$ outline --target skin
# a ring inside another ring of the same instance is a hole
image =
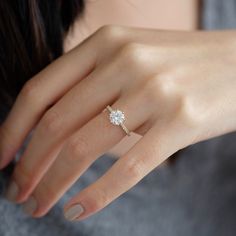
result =
[[[86,0],[86,7],[83,16],[78,20],[68,36],[66,37],[65,44],[65,51],[67,51],[78,45],[83,40],[89,36],[102,26],[107,24],[131,26],[132,27],[137,27],[161,29],[171,30],[175,29],[182,30],[192,30],[198,28],[198,10],[199,0],[148,0],[148,5],[146,0]]]
[[[175,152],[192,144],[236,130],[236,97],[235,60],[236,54],[235,31],[218,31],[206,32],[200,31],[162,30],[113,25],[108,25],[98,29],[84,41],[51,64],[30,80],[24,86],[7,118],[0,129],[1,141],[0,145],[1,169],[8,164],[30,131],[34,130],[32,137],[26,150],[16,165],[11,181],[18,186],[18,192],[7,194],[8,199],[23,204],[28,213],[34,217],[40,217],[46,214],[51,208],[87,169],[96,160],[104,153],[122,140],[127,135],[119,126],[115,126],[109,122],[108,113],[104,108],[109,104],[114,108],[124,111],[127,118],[125,124],[129,129],[142,137],[134,146],[121,156],[107,172],[93,183],[71,198],[64,208],[65,212],[76,204],[80,203],[85,212],[72,220],[82,220],[99,211],[134,186],[144,177]]]
[[[76,46],[102,26],[108,24],[123,25],[135,27],[176,30],[194,30],[198,28],[198,17],[199,1],[195,0],[149,0],[147,5],[146,0],[91,0],[87,0],[85,11],[83,17],[76,21],[75,25],[65,39],[64,46],[65,52],[67,52]],[[108,151],[113,157],[118,157],[122,155],[132,147],[142,136],[132,132],[131,137],[125,137],[117,144]],[[111,9],[116,9],[116,11],[111,11]]]

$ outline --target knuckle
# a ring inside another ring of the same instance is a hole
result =
[[[132,181],[138,179],[139,179],[142,174],[143,165],[142,165],[141,161],[134,159],[136,160],[130,159],[131,160],[127,161],[125,168],[125,172],[128,177],[127,179],[130,179]]]
[[[59,114],[55,110],[49,109],[44,116],[41,121],[40,128],[41,130],[42,128],[43,132],[54,134],[58,133],[60,130],[62,126],[61,122],[61,118]]]
[[[71,139],[68,143],[66,148],[68,155],[71,160],[78,159],[82,157],[84,157],[88,156],[89,152],[89,145],[86,137],[85,137],[81,135],[79,137],[75,137],[71,138]]]
[[[145,94],[145,97],[152,103],[156,101],[165,103],[169,100],[177,95],[178,90],[174,79],[174,75],[170,74],[170,75],[165,74],[161,75],[157,75],[150,77],[152,78],[147,79],[144,85],[144,89],[143,90]]]
[[[109,25],[109,24],[101,27],[97,30],[97,34],[102,37],[102,39],[109,43],[114,43],[114,41],[120,40],[124,35],[124,27],[116,25]]]
[[[203,114],[199,113],[197,108],[196,105],[191,97],[192,96],[189,96],[184,94],[180,96],[178,100],[177,117],[182,121],[180,122],[184,122],[184,124],[189,126],[191,127],[195,127],[199,126],[201,121],[203,118]]]
[[[146,63],[146,53],[145,46],[141,44],[132,42],[128,43],[126,43],[126,44],[122,46],[118,54],[119,54],[119,58],[121,58],[121,60],[127,62],[128,65],[132,67],[133,66],[136,68],[143,68]]]
[[[29,80],[28,80],[23,87],[21,94],[22,97],[28,101],[31,102],[36,100],[39,89],[39,79],[35,79],[33,78]]]
[[[110,202],[108,194],[102,189],[96,189],[98,188],[94,189],[93,188],[92,195],[90,192],[91,198],[87,204],[88,207],[91,212],[95,212],[101,209],[105,206]],[[94,197],[95,196],[97,197]]]

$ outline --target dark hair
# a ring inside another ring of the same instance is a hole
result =
[[[0,0],[0,123],[4,120],[7,114],[14,103],[15,99],[25,83],[29,79],[47,65],[58,57],[63,54],[63,40],[71,26],[77,17],[81,16],[85,7],[84,0]],[[171,156],[174,157],[180,153],[178,152]]]
[[[63,53],[63,40],[74,20],[83,13],[84,5],[84,0],[1,0],[0,3],[0,111],[1,119],[4,119],[4,117],[13,104],[16,98],[26,81]]]

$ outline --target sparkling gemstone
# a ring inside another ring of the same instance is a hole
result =
[[[110,120],[112,124],[116,125],[120,125],[125,119],[124,113],[122,111],[118,110],[113,110],[110,114]]]

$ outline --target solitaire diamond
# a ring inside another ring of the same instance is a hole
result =
[[[122,124],[125,119],[124,113],[122,111],[118,110],[114,110],[110,112],[110,119],[111,123],[115,125],[119,125]]]

